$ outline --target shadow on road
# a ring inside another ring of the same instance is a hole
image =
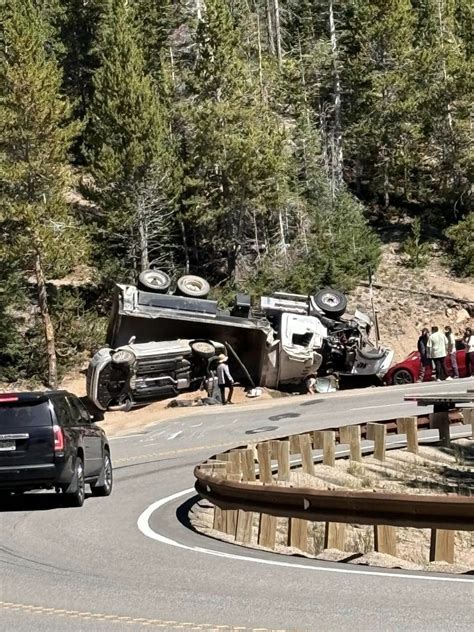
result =
[[[29,493],[14,495],[0,494],[0,513],[7,512],[43,511],[69,507],[68,500],[65,495],[54,493]],[[92,494],[86,494],[86,499],[92,497]]]
[[[306,401],[300,404],[300,406],[310,406],[321,403],[325,400],[322,399],[316,399],[312,400]]]
[[[196,504],[201,506],[210,506],[207,500],[201,499],[198,495],[194,495],[179,506],[176,510],[176,517],[179,522],[185,527],[196,533],[199,533],[194,527],[191,522],[190,517],[190,512],[192,508]]]
[[[274,421],[279,421],[283,419],[292,418],[296,418],[302,415],[300,415],[300,413],[287,412],[289,413],[283,413],[276,415],[275,415],[268,417],[269,420]]]

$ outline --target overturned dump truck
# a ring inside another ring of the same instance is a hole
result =
[[[195,389],[212,371],[217,356],[222,353],[228,355],[232,373],[237,380],[271,388],[299,387],[309,376],[330,374],[383,376],[390,366],[393,355],[390,349],[376,348],[368,341],[372,322],[367,315],[357,311],[353,317],[343,317],[347,304],[346,296],[335,290],[326,289],[309,296],[290,294],[281,292],[261,298],[257,306],[251,306],[250,296],[238,294],[231,309],[220,310],[216,301],[208,299],[209,285],[199,277],[188,275],[179,279],[175,294],[169,294],[169,283],[165,274],[156,269],[141,274],[138,286],[117,284],[115,291],[107,336],[107,346],[99,350],[90,361],[87,378],[88,396],[99,409],[128,409],[137,404],[175,395],[182,391]]]

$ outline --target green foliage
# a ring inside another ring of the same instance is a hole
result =
[[[423,224],[446,234],[456,273],[473,275],[473,222],[469,193],[471,178],[472,8],[468,0],[332,0],[282,0],[278,3],[210,0],[193,4],[162,0],[8,0],[3,11],[0,88],[0,378],[45,376],[44,326],[37,306],[35,268],[39,262],[46,280],[61,277],[92,258],[104,295],[109,295],[114,281],[132,282],[152,258],[175,277],[184,270],[203,274],[214,284],[213,294],[224,306],[238,287],[255,295],[281,288],[304,293],[328,284],[348,290],[379,261],[379,243],[365,218],[408,206],[410,214],[424,207]],[[49,283],[46,297],[56,333],[60,372],[95,346],[103,333],[102,308],[68,286]],[[404,248],[411,267],[425,264],[429,248],[421,236],[421,223],[416,219]],[[85,198],[78,201],[74,189],[79,181]]]
[[[457,224],[446,231],[446,234],[450,242],[450,247],[454,270],[461,276],[474,276],[474,212],[470,212],[466,217]]]
[[[71,172],[67,162],[70,144],[81,128],[79,122],[69,122],[71,110],[69,102],[60,96],[61,73],[54,59],[50,57],[45,45],[46,32],[41,16],[35,9],[30,0],[15,0],[10,3],[4,33],[5,43],[0,80],[1,86],[0,123],[0,174],[2,209],[0,213],[0,222],[3,226],[2,243],[9,257],[16,256],[18,265],[24,270],[30,269],[35,255],[40,255],[46,275],[66,273],[73,266],[78,257],[84,257],[88,248],[81,238],[81,231],[64,198],[65,192],[71,181]]]
[[[151,78],[146,72],[142,52],[138,44],[132,9],[125,0],[108,0],[101,22],[96,47],[99,66],[93,78],[94,95],[89,113],[89,121],[86,135],[87,145],[85,152],[94,181],[86,193],[99,205],[101,212],[97,223],[102,262],[108,268],[114,268],[111,258],[124,272],[138,267],[142,247],[139,236],[141,193],[152,172],[158,168],[161,177],[169,172],[172,164],[166,133],[167,118]],[[162,189],[166,191],[167,183],[162,183]]]
[[[421,220],[417,216],[414,220],[411,227],[411,233],[403,245],[403,251],[407,257],[407,266],[414,268],[424,268],[428,262],[429,252],[430,251],[429,244],[423,241]]]

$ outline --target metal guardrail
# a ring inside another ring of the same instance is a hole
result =
[[[447,497],[370,492],[316,490],[307,488],[294,488],[236,482],[217,478],[202,471],[197,466],[195,473],[197,480],[195,487],[199,494],[222,509],[236,509],[259,512],[274,516],[303,519],[313,521],[327,521],[343,523],[358,523],[370,525],[381,525],[460,530],[474,530],[474,497]]]
[[[194,471],[196,479],[195,488],[199,494],[221,509],[226,510],[240,510],[276,516],[314,521],[324,521],[342,523],[357,523],[371,525],[386,525],[449,530],[465,530],[474,531],[474,497],[386,493],[376,491],[322,490],[281,486],[269,483],[229,480],[217,473],[211,474],[205,465],[197,465]],[[397,425],[396,419],[385,422],[387,432],[396,431]],[[429,424],[428,416],[418,418],[418,428],[422,428]],[[451,423],[459,422],[460,414],[455,412],[450,419]],[[362,436],[367,432],[367,424],[362,424]],[[242,447],[228,452],[234,452],[245,448]],[[213,464],[209,460],[206,465]],[[283,440],[279,438],[270,441]]]

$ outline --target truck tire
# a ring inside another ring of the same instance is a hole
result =
[[[157,269],[148,269],[140,273],[138,281],[138,288],[150,292],[161,293],[165,293],[169,290],[171,282],[170,277],[164,271]]]
[[[201,277],[194,275],[184,275],[178,279],[177,286],[178,291],[180,295],[196,298],[206,298],[210,291],[210,286],[208,282]]]
[[[330,317],[340,317],[345,313],[347,306],[347,297],[341,292],[331,288],[327,288],[317,292],[314,296],[314,301],[317,307]]]
[[[198,356],[206,359],[210,358],[216,355],[216,351],[214,346],[210,343],[205,341],[198,341],[191,343],[191,348],[194,354]]]

